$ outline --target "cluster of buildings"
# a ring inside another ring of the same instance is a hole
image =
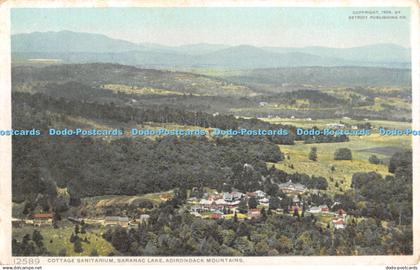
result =
[[[260,190],[255,190],[257,191],[243,193],[238,191],[220,193],[206,194],[201,198],[192,197],[188,199],[188,203],[190,206],[190,213],[198,217],[202,217],[202,213],[211,213],[208,217],[215,219],[223,218],[227,215],[230,215],[236,211],[242,199],[246,199],[255,198],[259,205],[268,209],[269,205],[269,199],[266,193]],[[297,196],[305,193],[309,190],[305,186],[299,183],[295,183],[291,180],[284,183],[278,184],[279,190],[288,195],[294,195],[291,211],[292,213],[298,211],[300,214],[302,211],[302,206],[300,200]],[[248,209],[246,217],[249,218],[258,218],[261,214],[261,209]]]
[[[206,212],[210,212],[209,217],[213,219],[218,219],[223,218],[227,215],[231,215],[235,213],[242,199],[246,199],[255,198],[259,204],[265,207],[269,207],[269,200],[267,197],[266,193],[260,190],[255,190],[257,191],[243,193],[238,191],[226,192],[220,194],[216,192],[212,194],[204,194],[203,198],[200,199],[195,197],[188,198],[188,202],[191,206],[190,209],[190,213],[196,216],[201,217],[201,213]],[[260,209],[248,209],[248,213],[246,217],[251,218],[255,218],[260,215]],[[244,219],[245,216],[237,213],[239,215],[239,219]]]
[[[239,220],[258,218],[262,215],[261,208],[269,209],[269,198],[265,192],[261,190],[256,191],[243,193],[238,191],[220,193],[216,192],[210,193],[205,193],[201,198],[191,197],[187,200],[189,211],[192,215],[202,218],[218,219],[235,217]],[[290,180],[284,183],[278,184],[278,189],[289,196],[293,196],[292,203],[289,209],[291,214],[295,216],[302,216],[304,207],[303,203],[300,196],[309,190],[303,185]],[[126,228],[134,228],[141,224],[148,223],[150,216],[146,214],[142,214],[138,219],[131,219],[126,216],[107,216],[94,222],[99,223],[104,226],[120,226]],[[334,215],[331,222],[335,229],[344,229],[346,226],[346,215],[345,211],[341,209],[336,212],[331,213],[328,205],[320,205],[318,206],[311,206],[306,211],[311,214]],[[19,228],[25,224],[29,224],[34,226],[53,225],[54,217],[54,213],[37,213],[26,219],[20,219],[12,218],[12,225]],[[249,202],[252,197],[258,204],[259,208],[251,208]],[[238,209],[242,200],[248,201],[246,208]],[[80,223],[82,219],[69,217],[69,221]],[[163,200],[171,199],[168,193],[168,197],[162,198]]]

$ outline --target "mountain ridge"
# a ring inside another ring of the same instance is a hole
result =
[[[302,66],[374,66],[405,67],[409,66],[410,58],[410,49],[394,44],[377,44],[348,48],[335,48],[316,46],[309,46],[300,48],[286,47],[259,47],[245,44],[233,46],[221,44],[215,44],[201,43],[176,46],[169,46],[152,43],[135,43],[124,40],[111,38],[105,35],[68,31],[60,31],[56,32],[36,32],[12,35],[12,52],[15,59],[48,58],[58,58],[65,62],[71,63],[98,62],[114,62],[124,64],[151,67],[174,67],[179,66],[202,67],[224,67],[249,69],[260,68],[268,68]]]

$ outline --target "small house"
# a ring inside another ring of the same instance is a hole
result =
[[[52,225],[53,221],[53,213],[38,213],[33,215],[33,223],[35,226],[48,225]]]
[[[150,218],[150,215],[146,214],[142,214],[141,216],[140,214],[139,222],[143,224],[147,224]]]

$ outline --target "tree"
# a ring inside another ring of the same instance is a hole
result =
[[[85,234],[86,232],[86,226],[84,223],[81,227],[81,231],[80,229],[81,234]]]
[[[143,208],[152,209],[154,207],[153,202],[152,202],[149,200],[142,200],[144,201],[140,201],[138,205],[139,208]]]
[[[90,256],[99,256],[99,255],[96,249],[93,249],[90,254]]]
[[[43,245],[43,241],[42,243],[43,237],[39,231],[38,230],[34,230],[32,235],[32,239],[39,248],[41,248]]]
[[[122,252],[126,252],[129,248],[129,240],[127,232],[124,228],[120,227],[117,227],[113,233],[112,236],[111,242],[114,247],[118,250]]]
[[[293,211],[293,216],[298,217],[299,217],[299,215],[298,208],[294,208]]]
[[[81,240],[78,238],[77,238],[74,243],[74,250],[76,253],[80,253],[84,251],[83,250],[81,243]]]
[[[315,147],[311,147],[311,150],[309,154],[309,160],[316,161],[317,161],[317,148]]]
[[[246,199],[242,199],[238,205],[238,211],[241,213],[246,213],[248,210],[247,200]]]
[[[340,148],[336,150],[334,154],[334,159],[337,160],[352,160],[352,154],[350,149],[346,148]]]
[[[267,213],[264,207],[263,207],[260,212],[263,219],[265,219],[267,217]]]
[[[69,240],[72,244],[73,243],[77,240],[75,239],[78,239],[78,236],[73,233],[72,233]]]
[[[250,209],[254,209],[257,208],[258,204],[259,204],[256,198],[255,197],[251,197],[248,201],[248,205]]]
[[[406,151],[404,152],[398,152],[392,155],[392,156],[389,162],[389,169],[388,167],[389,172],[394,173],[395,173],[397,168],[400,167],[405,167],[410,168],[408,167],[412,166],[412,151]]]
[[[273,209],[277,209],[281,208],[281,200],[277,197],[270,197],[269,202],[269,210]]]

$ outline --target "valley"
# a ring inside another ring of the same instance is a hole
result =
[[[378,136],[379,128],[409,128],[411,124],[411,91],[408,70],[372,67],[303,67],[245,70],[241,68],[155,69],[117,64],[95,63],[77,64],[15,62],[12,70],[13,129],[39,128],[43,135],[31,137],[13,136],[13,246],[15,255],[60,256],[183,256],[187,255],[209,256],[348,255],[410,254],[412,250],[406,245],[412,234],[412,213],[411,136]],[[241,129],[288,130],[287,135],[230,136],[131,136],[128,131],[134,128],[141,130],[188,130]],[[125,132],[117,136],[46,136],[48,128],[65,129],[117,129]],[[321,129],[348,130],[368,129],[373,134],[366,136],[325,135],[315,136],[296,134],[296,128]]]

